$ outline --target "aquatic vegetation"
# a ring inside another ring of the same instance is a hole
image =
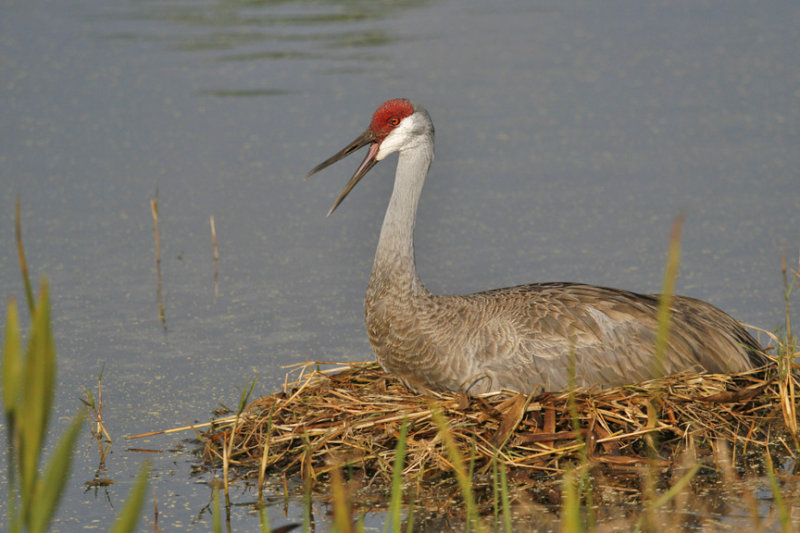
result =
[[[26,530],[32,532],[45,531],[54,515],[69,475],[73,449],[83,423],[84,413],[77,413],[56,447],[44,471],[39,468],[50,416],[52,411],[55,384],[56,358],[50,320],[50,311],[47,283],[43,282],[40,289],[40,296],[32,310],[32,324],[24,358],[21,346],[17,308],[14,299],[9,303],[6,322],[2,374],[4,410],[7,424],[8,447],[8,472],[9,480],[7,524],[11,532]]]
[[[784,531],[793,526],[771,456],[793,458],[798,454],[794,391],[800,384],[796,362],[798,355],[787,315],[787,334],[771,336],[775,344],[774,366],[732,375],[687,372],[637,384],[601,390],[571,388],[566,392],[526,395],[508,391],[472,396],[460,394],[417,395],[373,362],[339,363],[312,362],[293,366],[281,392],[258,398],[235,416],[211,421],[201,440],[204,468],[213,469],[222,461],[222,452],[229,455],[228,464],[238,479],[259,478],[259,486],[271,472],[304,479],[304,500],[329,499],[341,529],[343,513],[387,509],[385,530],[398,531],[403,500],[408,530],[424,523],[423,512],[445,514],[458,529],[510,531],[514,520],[546,516],[542,530],[591,531],[604,524],[621,522],[623,528],[650,531],[666,523],[678,528],[704,514],[724,516],[692,495],[712,484],[751,509],[749,523],[757,532],[771,527],[773,517],[764,517],[748,479],[769,480],[777,516]],[[354,485],[367,478],[359,498],[344,496],[342,473],[350,473]],[[627,501],[631,511],[621,518],[609,515],[607,508],[624,509]],[[665,275],[665,287],[674,275]]]
[[[714,444],[726,442],[740,457],[750,457],[754,451],[782,441],[780,435],[787,434],[780,408],[780,382],[776,375],[751,372],[735,375],[684,374],[635,385],[600,391],[578,390],[529,396],[509,392],[480,396],[440,395],[432,399],[411,393],[374,363],[350,363],[326,371],[311,363],[298,367],[299,376],[280,393],[256,399],[239,415],[234,432],[233,419],[218,419],[205,434],[203,445],[207,469],[222,460],[221,451],[223,441],[237,478],[257,477],[266,463],[266,473],[279,472],[324,484],[334,468],[357,468],[374,477],[373,488],[383,481],[395,498],[398,484],[395,463],[403,462],[403,487],[419,484],[423,499],[428,489],[441,495],[445,488],[465,502],[476,499],[483,515],[484,489],[473,496],[463,488],[469,484],[474,492],[497,467],[512,471],[517,485],[551,480],[553,474],[575,470],[579,479],[588,475],[589,469],[618,470],[629,473],[641,468],[654,468],[660,481],[665,472],[681,469],[681,458],[690,451],[696,457],[712,458]],[[454,451],[475,461],[471,476],[464,461],[455,460]],[[587,481],[582,482],[582,494],[592,496]],[[399,439],[403,425],[407,424],[405,442]],[[714,464],[704,461],[704,469],[715,469]]]
[[[26,347],[23,353],[19,317],[15,300],[10,300],[7,311],[2,358],[2,371],[3,405],[6,424],[7,445],[8,493],[6,524],[10,532],[42,532],[48,529],[62,497],[69,475],[75,446],[86,415],[84,409],[77,412],[56,445],[43,471],[40,468],[46,443],[48,427],[54,404],[57,364],[56,348],[51,324],[49,290],[47,280],[41,282],[38,299],[34,298],[29,278],[22,239],[19,204],[17,199],[16,216],[16,233],[18,254],[29,307],[31,324]],[[149,463],[144,463],[127,501],[111,530],[115,533],[131,532],[136,528],[149,476]],[[87,390],[87,396],[96,416],[98,437],[102,434],[101,407]]]

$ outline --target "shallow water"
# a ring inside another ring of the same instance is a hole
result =
[[[13,239],[13,201],[20,194],[26,247],[32,274],[50,277],[59,364],[55,432],[62,430],[104,365],[104,417],[115,440],[105,473],[117,483],[106,490],[83,492],[98,463],[96,448],[87,437],[82,441],[55,531],[108,526],[143,458],[153,458],[161,528],[209,529],[207,477],[191,478],[188,454],[168,451],[181,443],[181,436],[152,438],[134,445],[166,451],[158,455],[129,452],[122,436],[206,420],[220,402],[234,406],[246,381],[258,375],[257,394],[273,392],[283,380],[283,365],[309,360],[360,360],[372,357],[362,325],[362,299],[391,183],[393,160],[376,167],[329,220],[323,216],[359,161],[344,162],[306,182],[301,176],[364,129],[373,110],[388,97],[407,96],[427,106],[437,127],[437,156],[420,206],[416,244],[418,267],[427,286],[436,292],[463,292],[535,281],[571,280],[655,293],[659,289],[670,223],[678,211],[686,214],[679,292],[711,301],[743,321],[771,330],[782,324],[781,253],[796,261],[800,242],[800,72],[797,65],[799,7],[782,2],[708,4],[615,2],[606,3],[344,2],[87,1],[79,3],[7,0],[0,21],[0,181],[0,205],[4,206],[0,235],[0,295],[22,297]],[[159,195],[164,324],[159,321],[150,198]],[[215,292],[209,218],[214,215],[220,252],[218,288]],[[251,531],[256,519],[237,507],[232,528]],[[286,519],[275,506],[273,526],[298,517],[295,505]]]

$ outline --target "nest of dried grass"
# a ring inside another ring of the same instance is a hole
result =
[[[308,363],[294,369],[295,377],[281,392],[254,400],[239,416],[216,420],[204,435],[204,457],[207,465],[219,464],[223,456],[223,443],[232,444],[229,463],[242,475],[257,475],[261,469],[312,478],[344,465],[361,468],[370,475],[390,479],[398,437],[404,418],[409,423],[404,479],[424,479],[453,469],[432,413],[438,409],[446,416],[452,436],[466,459],[472,458],[477,473],[498,461],[511,469],[546,472],[561,471],[565,465],[578,461],[624,468],[641,464],[669,465],[684,451],[722,440],[731,443],[735,450],[785,441],[775,435],[797,435],[794,390],[799,386],[796,372],[780,380],[771,372],[751,372],[733,375],[683,374],[639,384],[598,391],[584,390],[528,396],[510,392],[471,397],[449,394],[427,397],[412,393],[373,362],[340,364],[335,369],[319,370],[330,363]]]

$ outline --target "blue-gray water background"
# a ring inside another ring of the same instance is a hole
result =
[[[284,381],[283,365],[309,360],[363,360],[373,357],[362,326],[362,300],[394,169],[394,157],[371,172],[330,219],[324,214],[360,160],[358,156],[304,182],[305,173],[360,133],[381,101],[403,95],[427,106],[437,127],[437,155],[421,202],[416,238],[418,268],[430,290],[464,292],[537,281],[579,281],[645,292],[659,291],[670,224],[679,211],[685,216],[679,292],[711,301],[743,321],[771,330],[783,323],[781,254],[796,265],[800,234],[800,8],[794,2],[643,2],[259,1],[3,0],[0,26],[0,296],[23,298],[13,235],[13,204],[20,195],[24,238],[33,278],[50,277],[59,364],[57,406],[51,430],[59,434],[78,407],[83,387],[93,387],[103,365],[105,420],[114,441],[106,475],[117,481],[105,491],[83,491],[99,462],[95,445],[84,435],[54,532],[109,527],[143,458],[152,458],[162,528],[209,530],[207,476],[189,477],[189,454],[169,451],[153,456],[126,451],[129,446],[168,450],[183,442],[180,435],[127,444],[122,436],[207,420],[220,402],[234,406],[246,381],[258,375],[257,394],[273,392]],[[151,200],[158,190],[166,329],[158,319]],[[215,291],[209,216],[214,215],[220,252],[218,296]],[[257,523],[244,506],[234,510],[233,530],[251,531]],[[296,518],[272,508],[273,525]],[[151,528],[152,512],[145,510],[142,528]]]

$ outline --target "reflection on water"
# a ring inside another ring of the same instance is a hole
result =
[[[198,92],[200,95],[220,97],[258,97],[291,94],[291,91],[275,89],[271,89],[235,90],[223,90],[206,90]]]
[[[380,53],[381,49],[397,42],[401,38],[381,21],[411,9],[424,7],[428,1],[374,2],[322,2],[311,5],[300,2],[264,2],[140,2],[103,7],[105,27],[93,30],[99,41],[138,41],[156,44],[168,51],[201,53],[204,63],[246,63],[248,69],[262,68],[266,71],[275,68],[275,62],[312,60],[331,62],[326,68],[329,72],[362,72],[370,62],[389,61],[391,56]],[[275,86],[277,81],[265,71],[267,87],[243,88],[235,86],[197,91],[199,95],[219,97],[251,97],[276,96],[296,93],[299,89],[292,87],[290,80],[282,79],[280,86]],[[122,23],[126,29],[117,29]]]
[[[306,3],[290,1],[280,2],[266,1],[262,2],[150,2],[130,4],[121,7],[107,8],[106,19],[112,21],[134,21],[140,33],[107,31],[99,30],[99,39],[139,39],[162,43],[169,49],[188,51],[239,51],[235,54],[222,54],[215,59],[226,61],[293,59],[304,59],[327,56],[333,59],[339,49],[367,47],[374,48],[391,44],[396,39],[388,28],[378,25],[368,26],[413,8],[422,7],[430,3],[425,1],[376,2],[371,1]],[[324,45],[323,50],[316,46],[313,52],[298,50],[301,43]],[[243,51],[245,48],[284,45],[278,50]],[[142,22],[164,22],[164,27],[141,25]]]
[[[780,521],[765,474],[763,456],[750,452],[737,456],[738,467],[732,468],[728,451],[715,446],[715,456],[674,457],[675,468],[668,472],[644,466],[578,468],[582,481],[576,488],[580,502],[579,516],[583,523],[592,525],[590,531],[755,531],[781,531]],[[512,531],[561,531],[566,497],[560,475],[513,471],[509,476],[508,504]],[[409,483],[404,485],[404,503],[401,530],[433,533],[466,531],[465,514],[455,479],[443,476],[425,484]],[[319,482],[312,494],[314,503],[309,506],[302,483],[294,479],[283,486],[279,478],[266,482],[274,496],[267,499],[268,506],[276,512],[271,525],[301,523],[302,515],[292,513],[293,506],[303,506],[311,531],[326,530],[335,512],[330,487],[326,482]],[[363,520],[366,528],[382,529],[388,502],[388,489],[373,477],[355,469],[344,483],[354,521]],[[504,531],[503,494],[490,473],[475,473],[472,488],[479,515],[487,529]],[[788,479],[795,475],[793,460],[787,460],[779,485],[790,509],[796,509],[797,488]],[[255,487],[250,485],[241,496],[238,509],[230,508],[225,516],[236,525],[243,507],[253,513],[257,508]],[[788,454],[775,448],[772,453],[789,458]],[[797,526],[797,517],[792,515],[790,525]],[[681,483],[687,474],[692,482]],[[696,464],[703,465],[692,475]]]

